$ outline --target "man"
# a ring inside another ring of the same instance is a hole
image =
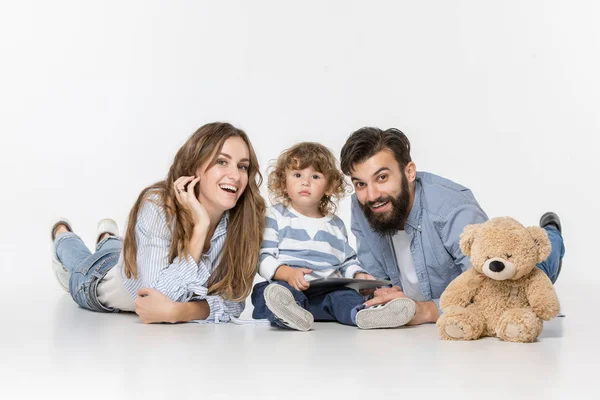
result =
[[[485,222],[488,218],[469,189],[449,180],[427,172],[417,172],[415,163],[411,160],[409,139],[400,130],[365,127],[353,133],[341,150],[341,167],[343,172],[350,177],[356,193],[352,196],[351,229],[356,238],[358,259],[366,270],[377,279],[390,279],[395,287],[376,290],[374,298],[366,302],[367,306],[384,304],[393,299],[407,297],[414,300],[416,307],[411,305],[411,314],[415,310],[409,325],[436,322],[440,314],[439,298],[450,282],[469,267],[469,260],[459,248],[459,240],[465,225]],[[557,215],[551,212],[543,215],[539,223],[547,232],[553,249],[548,259],[538,265],[554,283],[559,275],[564,249],[560,221]]]

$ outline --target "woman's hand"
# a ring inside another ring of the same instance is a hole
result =
[[[204,206],[199,201],[195,194],[194,187],[200,181],[200,177],[188,176],[184,176],[177,179],[174,183],[175,196],[178,202],[182,207],[190,212],[193,218],[195,227],[200,227],[208,229],[210,222],[208,214]]]
[[[138,292],[138,297],[135,302],[136,308],[135,312],[139,317],[142,322],[146,324],[163,322],[172,323],[178,322],[177,313],[177,309],[178,303],[173,301],[157,290],[149,288],[141,288]]]

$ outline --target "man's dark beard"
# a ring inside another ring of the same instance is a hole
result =
[[[405,175],[402,180],[402,192],[395,198],[387,196],[378,198],[374,201],[365,203],[364,205],[359,203],[371,227],[374,231],[382,236],[396,234],[398,231],[403,230],[408,216],[410,204],[410,196],[408,183]],[[383,214],[378,214],[372,211],[371,205],[387,201],[391,202],[392,207],[391,211]]]

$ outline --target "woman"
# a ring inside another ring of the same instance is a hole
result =
[[[51,235],[54,248],[53,265],[58,281],[81,307],[102,312],[135,311],[144,323],[200,321],[205,322],[226,322],[243,312],[245,298],[249,295],[257,268],[264,226],[265,202],[258,192],[262,179],[255,153],[245,132],[227,123],[210,123],[199,128],[178,151],[166,179],[144,189],[131,210],[124,239],[119,238],[116,224],[111,219],[99,222],[96,254],[91,254],[65,218],[53,224]]]

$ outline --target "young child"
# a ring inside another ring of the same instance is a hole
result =
[[[313,279],[334,276],[362,279],[375,279],[362,268],[354,251],[349,244],[346,229],[342,220],[335,215],[336,203],[344,196],[346,185],[343,176],[337,167],[335,158],[329,149],[318,143],[302,142],[281,153],[268,178],[268,187],[272,203],[279,203],[267,209],[264,237],[260,252],[259,274],[268,281],[256,284],[252,293],[253,319],[270,319],[272,326],[306,331],[310,330],[315,319],[319,321],[335,321],[365,329],[401,326],[408,323],[414,312],[407,314],[407,309],[414,308],[414,302],[408,298],[397,299],[380,307],[364,308],[364,298],[355,290],[348,288],[327,289],[305,292]]]

